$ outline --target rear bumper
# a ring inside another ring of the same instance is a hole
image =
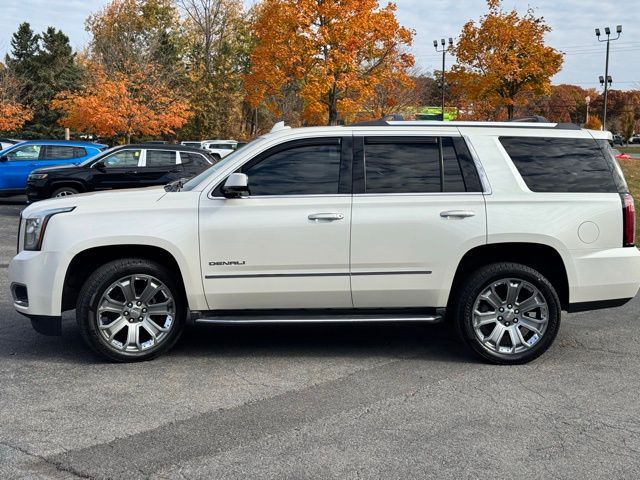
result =
[[[572,251],[575,279],[570,279],[570,305],[576,305],[585,304],[579,310],[585,310],[587,305],[591,304],[598,308],[609,308],[596,306],[605,302],[623,304],[630,299],[636,296],[640,287],[640,252],[636,247],[630,248],[621,248],[593,251]]]

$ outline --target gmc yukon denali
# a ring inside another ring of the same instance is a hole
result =
[[[356,126],[289,129],[282,124],[186,183],[118,192],[90,193],[37,202],[24,210],[20,220],[18,253],[9,266],[10,281],[15,309],[30,318],[35,330],[47,334],[60,334],[62,312],[75,309],[78,327],[90,347],[113,361],[147,360],[169,350],[188,323],[225,324],[279,322],[452,322],[464,343],[487,361],[504,364],[525,363],[547,351],[558,331],[562,313],[620,306],[635,296],[640,285],[640,254],[634,245],[635,216],[633,199],[610,147],[611,134],[570,125],[546,123],[508,123],[379,121]]]

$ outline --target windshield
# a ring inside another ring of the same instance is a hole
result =
[[[112,147],[105,150],[103,150],[99,153],[80,163],[79,165],[82,166],[86,166],[94,162],[97,158],[105,156],[109,154],[119,147],[115,146],[117,147]]]
[[[244,155],[246,149],[261,143],[268,137],[262,136],[247,144],[241,151],[237,150],[229,154],[209,168],[187,182],[182,186],[181,191],[188,191],[193,189],[212,176],[229,164],[235,161],[239,155]]]

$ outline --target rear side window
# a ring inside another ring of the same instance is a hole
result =
[[[73,147],[73,158],[79,158],[83,157],[88,154],[87,153],[84,147]]]
[[[206,166],[210,165],[203,155],[191,152],[180,152],[181,164],[187,164],[195,166]]]
[[[597,193],[617,193],[618,189],[614,180],[613,172],[614,166],[605,157],[602,150],[594,139],[579,139],[532,137],[500,137],[499,141],[507,152],[529,189],[534,192]]]
[[[64,146],[50,145],[45,147],[44,159],[49,160],[67,159],[76,158],[74,154],[75,148],[70,146]]]
[[[366,193],[424,193],[447,192],[453,193],[482,191],[481,184],[470,154],[462,138],[438,137],[395,138],[391,137],[370,137],[365,140],[364,152]]]
[[[147,150],[146,155],[146,167],[157,167],[174,166],[176,163],[176,151],[148,150]]]

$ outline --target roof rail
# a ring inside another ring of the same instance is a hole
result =
[[[539,123],[551,123],[545,117],[537,115],[532,115],[534,116],[521,117],[508,120],[510,122],[518,122]]]

